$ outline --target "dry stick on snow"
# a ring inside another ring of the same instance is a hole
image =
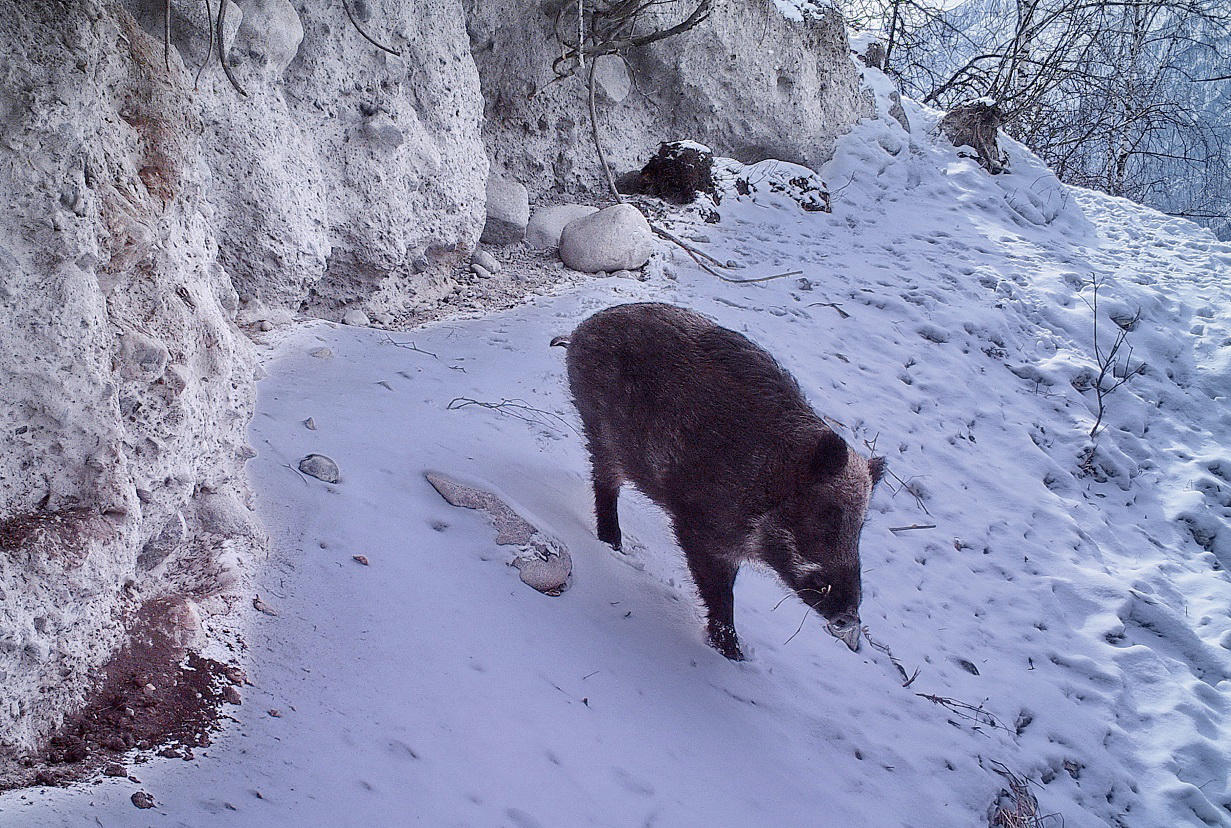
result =
[[[917,693],[916,695],[944,707],[962,718],[976,722],[976,727],[972,728],[978,731],[978,725],[985,725],[1012,733],[1014,731],[1002,723],[992,714],[984,709],[982,705],[974,706],[967,703],[933,694]]]
[[[920,674],[920,668],[916,669],[913,674],[908,674],[906,670],[893,654],[888,646],[875,641],[870,635],[868,627],[864,626],[862,629],[863,636],[870,646],[886,655],[900,674],[904,682],[902,686],[905,688],[910,686]]]
[[[379,49],[385,52],[396,56],[401,57],[401,51],[385,46],[376,40],[366,32],[361,27],[351,11],[346,0],[342,0],[342,6],[349,20],[359,34],[370,43]]]
[[[1105,282],[1095,276],[1090,283],[1093,289],[1092,301],[1083,300],[1092,309],[1093,323],[1093,344],[1096,360],[1099,370],[1093,386],[1096,396],[1096,419],[1089,435],[1091,441],[1096,438],[1106,411],[1106,397],[1137,375],[1145,370],[1145,363],[1140,363],[1136,368],[1130,369],[1132,354],[1132,346],[1128,345],[1127,353],[1121,363],[1118,358],[1119,352],[1126,343],[1128,333],[1135,327],[1141,316],[1141,309],[1135,315],[1122,325],[1118,324],[1120,328],[1109,350],[1104,353],[1099,343],[1098,334],[1098,292]],[[1110,372],[1113,382],[1105,386],[1104,382]]]
[[[225,17],[228,4],[227,0],[220,0],[216,29],[217,34],[216,38],[218,55],[225,75],[233,87],[242,97],[249,97],[247,93],[235,77],[226,59],[224,40],[225,40]]]
[[[851,314],[843,310],[840,304],[832,302],[818,302],[809,304],[808,307],[815,307],[817,306],[830,307],[836,310],[842,319],[851,318]]]
[[[562,425],[577,433],[577,429],[561,416],[529,405],[524,399],[503,399],[498,403],[477,400],[466,397],[457,397],[450,401],[446,407],[447,410],[456,410],[471,406],[476,406],[510,416],[527,423],[536,424],[560,431]]]
[[[711,256],[685,242],[664,229],[656,225],[650,225],[655,234],[679,246],[705,271],[728,283],[739,284],[745,284],[763,282],[802,274],[801,270],[795,270],[763,277],[740,279],[729,277],[711,267],[705,260],[713,263],[719,267],[727,267]]]
[[[886,472],[899,482],[900,486],[898,490],[893,493],[894,497],[900,491],[905,490],[914,497],[918,506],[922,509],[924,513],[930,517],[930,513],[919,494],[910,488],[909,483],[915,478],[913,476],[907,480],[904,480],[890,469]]]
[[[989,815],[991,828],[1044,828],[1047,822],[1058,815],[1039,816],[1037,799],[1030,793],[1028,780],[1014,773],[998,761],[990,759],[994,771],[1006,779],[1009,786],[1009,791],[1002,790]],[[1009,804],[1004,804],[1005,799],[1009,799]]]
[[[298,469],[294,467],[289,464],[284,463],[280,464],[297,474],[305,485],[310,485],[310,484],[306,477]]]
[[[913,525],[898,527],[890,527],[889,531],[896,533],[914,530],[924,530],[937,528],[936,524],[911,524]]]
[[[385,334],[382,342],[397,347],[431,356],[434,358],[439,359],[437,354],[419,348],[412,342],[406,343],[394,341],[391,336]]]

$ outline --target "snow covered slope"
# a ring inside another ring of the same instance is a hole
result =
[[[252,429],[254,490],[280,552],[260,595],[275,611],[250,635],[252,684],[231,728],[194,761],[133,766],[158,808],[136,812],[125,779],[71,790],[33,790],[0,798],[0,826],[111,825],[752,826],[984,826],[1009,773],[1027,780],[1049,827],[1231,825],[1231,583],[1231,412],[1231,249],[1196,227],[1130,203],[1062,186],[1019,146],[1009,145],[1013,174],[991,179],[935,136],[936,114],[907,105],[913,136],[887,116],[855,128],[822,173],[835,192],[834,214],[805,213],[779,195],[728,196],[718,225],[676,226],[720,260],[742,260],[741,278],[800,268],[804,275],[739,286],[717,280],[675,252],[649,281],[606,278],[492,317],[440,323],[398,336],[322,323],[289,333],[270,354]],[[646,298],[688,304],[773,351],[854,444],[887,455],[894,475],[875,494],[862,542],[867,633],[914,677],[908,687],[887,654],[869,646],[852,654],[770,576],[745,569],[736,587],[736,619],[749,661],[731,664],[705,645],[698,602],[661,511],[633,493],[622,498],[627,555],[613,552],[594,538],[586,458],[564,380],[562,352],[546,344],[599,307]],[[493,490],[573,553],[574,583],[560,598],[544,597],[521,584],[483,516],[446,505],[422,477],[433,468]],[[1105,429],[1094,439],[1093,279],[1099,280],[1099,333],[1104,353],[1127,320],[1131,379],[1106,397]],[[293,468],[310,451],[331,455],[342,468],[338,485],[301,477]],[[761,166],[741,171],[754,182],[769,172]],[[459,398],[506,406],[448,405]]]

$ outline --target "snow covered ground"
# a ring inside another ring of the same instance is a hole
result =
[[[250,441],[260,454],[250,465],[260,512],[276,541],[260,596],[279,616],[260,618],[249,635],[251,684],[225,733],[193,762],[159,760],[132,767],[159,805],[140,812],[129,803],[133,782],[109,779],[67,790],[33,789],[0,797],[0,825],[525,826],[983,826],[1009,772],[1027,781],[1048,827],[1231,825],[1231,301],[1231,249],[1195,226],[1117,199],[1064,187],[1019,146],[1010,146],[1013,174],[990,178],[935,135],[936,114],[906,103],[914,134],[885,117],[854,129],[822,173],[834,192],[834,213],[808,213],[767,188],[723,200],[719,225],[676,224],[716,258],[743,261],[742,278],[800,268],[802,276],[736,286],[716,279],[670,248],[648,281],[603,278],[498,315],[389,334],[320,323],[292,330],[270,349]],[[745,568],[736,587],[736,619],[748,662],[731,664],[705,645],[699,604],[662,512],[632,492],[621,498],[627,555],[613,552],[594,538],[586,457],[564,379],[563,352],[546,344],[600,307],[643,298],[686,304],[755,339],[795,374],[818,409],[842,425],[851,444],[887,455],[894,475],[875,493],[862,543],[866,629],[915,679],[908,687],[887,654],[868,646],[852,654],[770,575]],[[573,586],[559,598],[523,586],[483,515],[447,505],[422,477],[431,469],[489,488],[573,553]],[[1090,440],[1095,414],[1092,279],[1099,279],[1099,338],[1104,353],[1129,319],[1130,379],[1106,398],[1105,431]],[[343,477],[335,486],[302,477],[293,467],[311,451],[334,457]],[[755,184],[784,166],[765,164],[741,172]],[[449,408],[455,398],[526,406]]]

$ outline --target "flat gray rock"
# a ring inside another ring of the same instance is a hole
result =
[[[522,582],[545,594],[558,596],[567,588],[571,572],[571,557],[563,544],[546,536],[517,514],[501,499],[493,493],[461,483],[437,472],[428,472],[424,474],[428,481],[445,500],[453,506],[486,511],[497,531],[496,544],[519,546],[519,551],[512,565],[518,568]]]
[[[330,458],[324,455],[316,454],[310,454],[301,460],[298,466],[299,471],[328,483],[338,483],[340,479],[340,471],[336,463]]]

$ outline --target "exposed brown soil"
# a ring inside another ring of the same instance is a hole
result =
[[[156,755],[170,758],[193,759],[195,749],[208,746],[219,725],[221,705],[240,702],[237,686],[245,681],[241,670],[179,647],[172,619],[175,601],[152,601],[139,612],[128,643],[103,669],[98,686],[87,705],[64,722],[39,753],[24,758],[14,778],[0,779],[0,791],[34,785],[65,785],[101,772],[110,776],[128,775],[124,760],[141,763]]]

